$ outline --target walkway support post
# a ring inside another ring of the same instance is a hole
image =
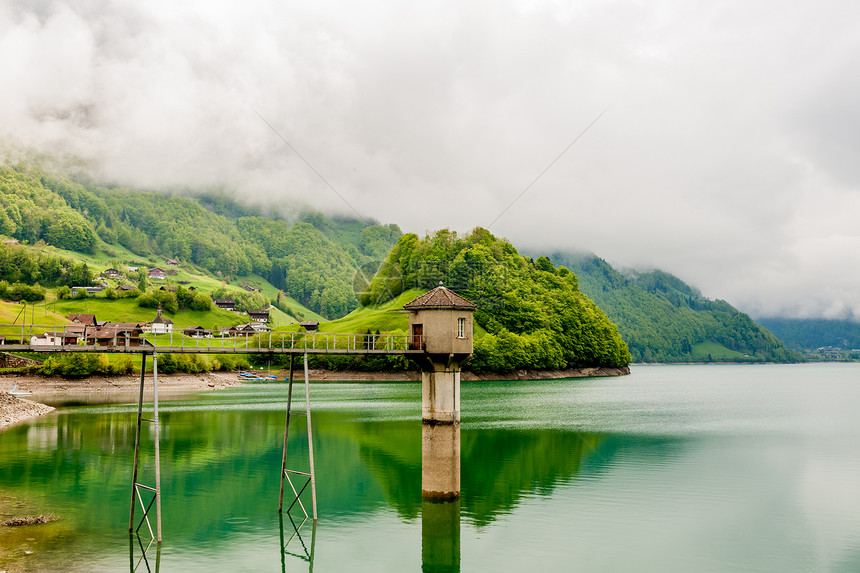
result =
[[[312,516],[313,520],[317,522],[317,502],[315,486],[315,472],[313,446],[313,438],[310,403],[308,357],[306,349],[303,355],[305,392],[305,411],[292,412],[293,362],[292,354],[288,384],[287,411],[286,416],[282,462],[279,508],[279,512],[283,512],[284,492],[284,485],[288,484],[292,493],[292,501],[286,510],[288,514],[297,503],[306,518]],[[287,468],[287,447],[290,421],[293,415],[306,415],[307,425],[309,469],[308,472]],[[301,500],[302,494],[309,485],[311,489],[312,507],[312,512],[310,516]],[[290,476],[301,476],[305,480],[298,489]]]
[[[133,466],[133,481],[129,528],[129,533],[137,533],[145,523],[151,536],[161,545],[162,539],[161,496],[160,479],[160,441],[157,360],[157,352],[153,351],[153,418],[149,419],[143,417],[143,401],[145,381],[146,352],[142,353],[141,373]],[[153,423],[154,473],[155,485],[151,486],[138,482],[138,475],[140,466],[139,462],[142,422]],[[135,511],[137,501],[143,513],[141,518],[135,528]],[[154,504],[156,527],[154,532],[149,516]],[[144,498],[149,497],[148,504]]]

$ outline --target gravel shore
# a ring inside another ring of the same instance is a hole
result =
[[[49,406],[11,395],[7,392],[0,392],[0,432],[7,427],[27,419],[37,416],[45,414],[54,410],[54,408]]]
[[[139,391],[140,379],[139,375],[111,377],[90,377],[78,380],[39,376],[0,376],[0,431],[12,425],[33,417],[51,412],[55,408],[38,402],[43,400],[50,402],[53,397],[66,395],[83,396],[96,396],[108,394],[133,394]],[[215,373],[159,375],[159,392],[167,394],[190,393],[208,390],[222,389],[226,387],[241,384],[236,373],[216,372]],[[33,393],[25,399],[10,395],[9,391],[17,384],[19,390]],[[146,376],[146,390],[149,394],[152,389],[151,373]]]

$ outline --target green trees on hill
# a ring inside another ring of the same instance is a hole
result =
[[[556,268],[546,257],[533,261],[520,255],[509,242],[496,238],[487,230],[478,228],[463,237],[445,229],[422,240],[413,234],[403,235],[391,252],[385,263],[360,298],[363,304],[377,304],[388,300],[410,288],[431,289],[441,282],[476,303],[475,322],[487,332],[476,339],[473,356],[468,363],[469,369],[500,371],[525,368],[553,369],[583,366],[604,366],[617,367],[627,365],[631,356],[615,327],[595,304],[578,289],[576,276],[564,267]]]
[[[814,319],[763,318],[758,321],[782,340],[788,347],[800,350],[813,350],[828,346],[838,347],[847,350],[860,348],[860,323],[849,320]]]
[[[271,259],[271,271],[266,275],[269,282],[314,311],[328,317],[338,317],[346,314],[358,305],[351,288],[352,276],[356,267],[354,262],[345,251],[308,223],[298,222],[291,227],[285,222],[256,217],[242,217],[236,223],[240,233],[250,241],[255,241]]]
[[[351,285],[358,269],[367,262],[382,259],[401,234],[399,227],[346,219],[331,219],[319,213],[305,214],[300,222],[292,224],[277,217],[263,217],[259,209],[243,207],[223,195],[179,197],[156,193],[104,187],[74,181],[63,175],[49,175],[35,169],[0,166],[0,233],[31,243],[41,240],[60,248],[91,254],[95,252],[100,239],[109,244],[118,244],[143,257],[158,256],[195,264],[223,278],[259,274],[313,311],[332,318],[343,316],[358,305]]]
[[[267,308],[271,301],[261,293],[257,292],[238,291],[221,287],[211,293],[211,299],[231,299],[236,301],[235,309],[239,311],[246,312],[250,310]]]
[[[74,286],[88,286],[92,284],[93,275],[85,263],[80,263],[39,253],[35,253],[19,246],[0,245],[0,280],[6,281],[10,283],[39,284],[49,287],[65,285]]]
[[[694,348],[699,343],[715,342],[731,350],[748,355],[748,360],[767,361],[789,361],[796,358],[776,337],[725,301],[708,299],[676,277],[662,271],[622,274],[598,257],[569,255],[557,253],[549,257],[557,263],[567,265],[577,273],[582,288],[618,326],[618,330],[628,345],[635,362],[677,362],[707,360],[707,356],[698,355]]]
[[[41,180],[36,175],[22,169],[1,168],[0,173],[0,233],[24,241],[32,243],[43,240],[60,248],[85,253],[94,253],[97,242],[96,234],[83,215],[73,209],[60,197],[52,193],[45,193]]]
[[[382,258],[400,235],[398,226],[361,225],[356,237],[345,238],[349,225],[339,227],[321,216],[308,218],[328,231],[333,238],[309,222],[297,222],[291,226],[285,221],[269,219],[257,216],[239,218],[235,223],[242,237],[257,244],[271,260],[271,268],[266,277],[273,285],[317,313],[333,318],[343,316],[358,306],[353,289],[353,279],[360,266],[376,257]]]

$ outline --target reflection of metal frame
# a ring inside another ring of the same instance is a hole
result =
[[[317,519],[317,502],[316,497],[313,446],[313,439],[311,417],[309,389],[308,360],[307,353],[304,353],[304,372],[306,407],[304,412],[300,411],[292,412],[292,393],[294,376],[293,359],[291,354],[286,414],[283,452],[281,473],[280,490],[279,512],[283,512],[284,496],[284,483],[288,483],[293,493],[293,499],[287,510],[288,515],[297,502],[306,519],[310,517],[300,498],[305,489],[310,485],[312,501],[312,516],[315,523]],[[307,426],[309,461],[310,472],[299,471],[287,468],[287,450],[290,420],[293,415],[306,415]],[[307,478],[301,488],[297,490],[290,475],[302,476]]]
[[[145,521],[150,535],[160,545],[162,537],[160,470],[158,380],[157,373],[157,352],[153,351],[152,355],[153,371],[153,419],[147,419],[142,416],[145,373],[146,353],[142,353],[141,372],[133,466],[133,481],[129,529],[129,533],[137,533]],[[155,486],[151,487],[138,482],[139,459],[142,421],[153,423],[154,433],[154,456]],[[143,515],[136,528],[134,518],[136,502],[139,502]],[[149,515],[153,505],[155,505],[156,521],[156,530],[154,534]],[[148,504],[144,502],[141,489],[152,493],[152,497]]]
[[[130,572],[135,573],[140,567],[142,563],[145,567],[145,570],[149,573],[158,573],[160,567],[161,543],[156,544],[156,551],[154,569],[150,566],[149,560],[147,558],[147,552],[155,541],[152,537],[145,547],[140,536],[136,534],[129,534],[130,548]],[[135,543],[135,539],[141,551],[140,557],[135,564]]]
[[[297,525],[290,514],[286,514],[292,526],[293,531],[289,538],[285,541],[285,537],[283,513],[279,514],[281,557],[282,572],[286,572],[286,557],[289,556],[299,559],[309,564],[309,571],[313,570],[314,553],[317,522],[312,520],[310,548],[309,549],[303,538],[300,531],[309,518],[306,517]],[[301,553],[288,551],[287,548],[296,537],[301,545]]]

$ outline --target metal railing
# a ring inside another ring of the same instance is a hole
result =
[[[353,354],[375,353],[384,354],[423,353],[424,341],[421,335],[395,334],[296,332],[269,331],[265,332],[238,332],[223,333],[206,330],[198,331],[158,333],[148,332],[137,327],[120,324],[108,324],[103,326],[77,325],[0,325],[0,349],[36,352],[145,352],[154,351],[213,353],[230,352],[239,353],[256,352],[279,353],[330,353]]]

